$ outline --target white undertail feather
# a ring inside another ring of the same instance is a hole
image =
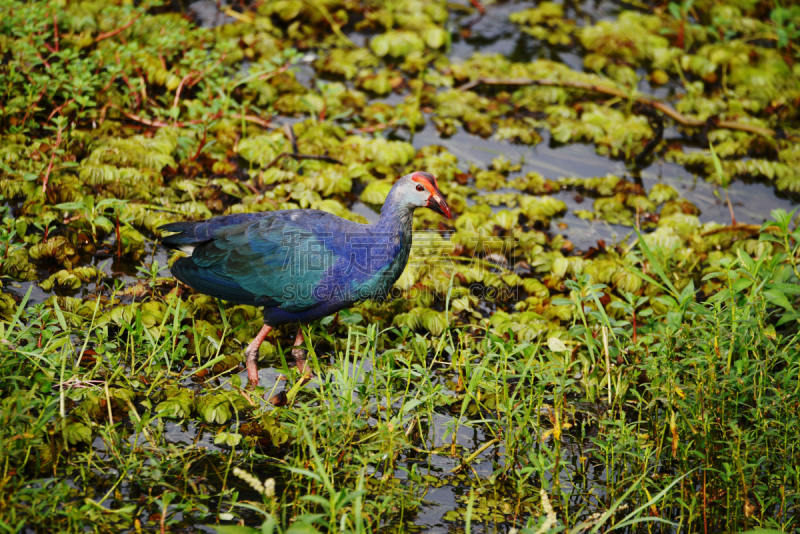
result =
[[[186,245],[178,248],[188,256],[192,256],[193,251],[195,247],[190,245]]]

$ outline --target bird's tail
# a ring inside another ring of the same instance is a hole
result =
[[[196,290],[210,296],[238,304],[242,304],[258,306],[263,304],[257,301],[257,296],[243,288],[234,281],[210,268],[206,268],[196,265],[191,257],[184,257],[178,259],[172,266],[170,270],[175,278]]]

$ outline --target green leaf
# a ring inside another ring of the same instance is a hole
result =
[[[111,232],[113,230],[114,226],[112,222],[104,216],[100,216],[95,218],[93,222],[98,226],[99,226],[107,232]]]
[[[649,262],[651,267],[675,296],[679,295],[679,293],[659,263],[643,238],[638,228],[634,228],[635,232],[637,233],[639,246]],[[640,273],[645,277],[644,273]],[[634,270],[633,272],[638,272]]]
[[[640,513],[656,503],[663,497],[677,484],[684,478],[688,476],[696,470],[696,468],[676,479],[648,501],[622,519],[619,523],[610,528],[609,531],[624,528],[634,523],[642,521],[668,521],[658,518],[634,518]],[[621,499],[614,503],[607,513],[612,512],[618,503],[624,502],[625,498],[636,486],[642,479],[641,477]],[[592,531],[593,534],[598,530],[602,523],[602,521]],[[607,519],[605,513],[603,517]]]
[[[315,528],[312,524],[304,522],[297,521],[288,528],[285,534],[321,534],[319,530]]]
[[[157,404],[155,411],[159,416],[166,417],[171,417],[186,418],[190,416],[194,407],[193,391],[184,389],[168,399]]]
[[[785,314],[784,314],[778,322],[777,321],[777,326],[781,326],[781,325],[791,321],[794,320],[800,319],[800,312],[790,312]]]
[[[719,271],[714,271],[716,272],[709,273],[702,277],[701,281],[706,281],[710,279],[716,278],[726,273]]]
[[[299,498],[302,500],[315,503],[321,506],[324,510],[329,510],[331,505],[330,500],[318,495],[306,495]]]
[[[712,143],[709,142],[709,145],[713,163],[719,180],[723,188],[728,188],[729,182],[724,174],[720,161],[717,155]]]
[[[58,209],[71,211],[72,210],[81,210],[85,208],[85,204],[78,202],[67,202],[65,203],[61,203],[54,206]]]
[[[753,281],[749,279],[742,278],[733,283],[732,290],[735,292],[739,292],[753,285]]]
[[[209,361],[204,364],[193,372],[192,374],[195,374],[203,370],[213,366],[222,361],[226,359],[226,356],[220,355]]]
[[[232,525],[217,525],[213,527],[220,534],[260,534],[261,531],[254,528],[244,526]]]
[[[403,408],[403,412],[409,412],[418,406],[422,401],[419,399],[414,398],[404,403]]]
[[[772,283],[767,285],[767,289],[774,289],[781,292],[785,294],[794,295],[800,295],[800,284],[776,283]]]
[[[695,294],[695,289],[693,280],[690,280],[686,287],[682,291],[679,299],[682,304],[686,302],[691,300]]]
[[[233,447],[237,446],[241,441],[242,435],[237,433],[221,432],[216,435],[213,442],[217,445],[223,444],[228,446]]]
[[[793,307],[784,294],[778,290],[768,289],[763,292],[763,294],[769,302],[776,305],[784,308],[788,311],[794,311]]]
[[[730,290],[726,288],[720,291],[709,297],[708,302],[712,303],[730,298]]]
[[[73,445],[80,442],[87,443],[91,443],[91,429],[82,423],[77,422],[67,425],[64,429],[64,434],[68,442]]]
[[[570,349],[565,345],[563,341],[555,337],[550,337],[547,341],[548,346],[552,352],[570,352]]]

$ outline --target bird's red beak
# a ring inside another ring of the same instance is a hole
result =
[[[452,215],[451,211],[438,187],[435,176],[429,173],[420,171],[413,173],[412,180],[424,186],[430,194],[426,207],[442,215],[448,219],[452,219]]]
[[[441,193],[437,188],[437,193],[430,196],[428,200],[427,207],[433,211],[438,213],[442,215],[448,219],[452,219],[451,211],[445,200]]]

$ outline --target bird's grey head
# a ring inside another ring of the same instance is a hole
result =
[[[430,172],[417,171],[402,177],[396,182],[387,198],[386,204],[391,202],[399,205],[413,208],[426,207],[451,220],[452,214],[439,188],[436,179]]]

